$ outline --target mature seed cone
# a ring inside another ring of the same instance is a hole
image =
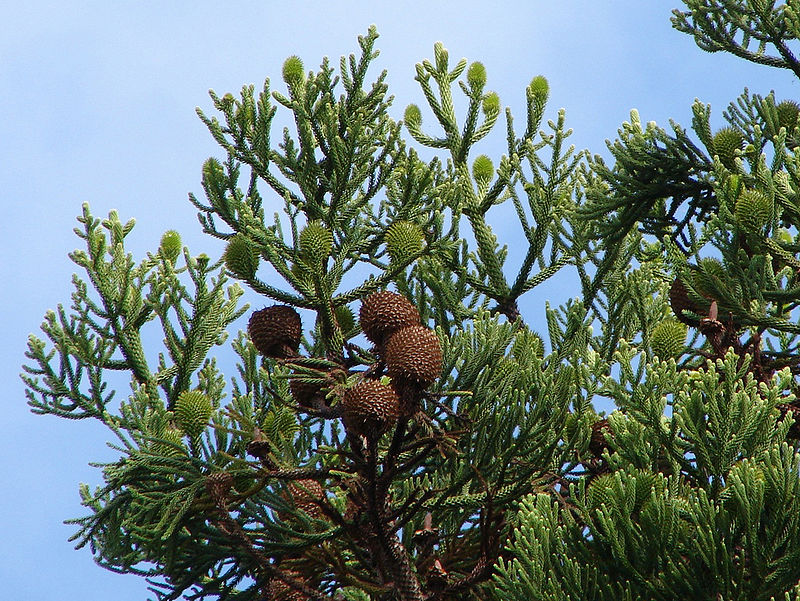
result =
[[[287,358],[296,355],[299,348],[302,334],[302,324],[300,316],[294,308],[286,305],[274,305],[253,313],[248,323],[248,332],[257,350],[263,355],[275,358]]]
[[[314,406],[313,400],[320,392],[320,385],[295,379],[291,379],[289,385],[291,394],[295,401],[301,406],[310,408]]]
[[[215,501],[224,499],[234,484],[233,476],[227,472],[216,472],[207,476],[205,482],[206,489],[210,495]]]
[[[302,230],[299,236],[300,255],[303,260],[310,264],[315,264],[324,262],[330,256],[333,246],[333,235],[331,231],[321,223],[316,221],[312,221]]]
[[[684,284],[677,276],[669,290],[669,299],[670,305],[677,319],[686,324],[695,327],[699,324],[699,320],[695,319],[684,313],[685,310],[700,315],[704,313],[703,308],[692,301]]]
[[[371,294],[364,299],[360,311],[360,325],[367,338],[376,345],[381,346],[395,331],[408,326],[420,324],[420,317],[418,311],[404,296],[388,291],[382,291]]]
[[[608,448],[608,444],[605,435],[606,432],[610,432],[610,427],[606,418],[597,421],[592,425],[592,429],[589,447],[590,452],[597,458],[601,458],[604,450]]]
[[[213,412],[213,407],[209,398],[202,392],[198,390],[193,390],[180,393],[174,407],[174,414],[176,423],[183,433],[192,438],[199,436],[206,428]]]
[[[267,601],[307,601],[312,598],[301,591],[294,588],[277,578],[273,578],[267,586]],[[306,584],[306,580],[298,573],[293,571],[286,571],[285,574],[293,578]]]
[[[718,155],[720,160],[725,167],[731,170],[735,169],[735,164],[736,150],[742,150],[744,146],[744,136],[740,131],[732,127],[726,127],[719,130],[713,137],[713,150],[714,154]]]
[[[261,439],[254,439],[249,442],[246,447],[247,454],[255,457],[263,462],[271,469],[274,469],[274,463],[269,456],[272,451],[272,447],[269,442],[269,441]]]
[[[423,233],[421,228],[415,223],[407,221],[396,221],[387,230],[385,236],[385,241],[388,253],[392,262],[401,263],[406,263],[423,249]]]
[[[317,502],[323,499],[325,495],[322,487],[317,481],[309,479],[303,479],[289,483],[288,490],[295,507],[309,515],[309,517],[316,519],[322,519],[324,515]]]
[[[439,340],[434,331],[421,324],[404,328],[395,332],[386,344],[385,357],[387,372],[392,378],[396,378],[402,382],[413,383],[424,389],[439,377],[442,366],[442,352]]]
[[[357,435],[368,435],[384,433],[398,420],[400,399],[392,386],[384,384],[378,380],[363,380],[345,392],[342,399],[344,424],[347,429]]]
[[[651,334],[651,346],[655,354],[660,358],[664,360],[677,357],[684,351],[687,333],[687,328],[685,324],[670,320],[665,320],[658,324],[653,330]]]
[[[244,279],[250,279],[254,277],[259,265],[259,258],[258,254],[249,242],[243,236],[236,234],[228,243],[224,252],[223,256],[226,268],[232,273],[238,277]]]

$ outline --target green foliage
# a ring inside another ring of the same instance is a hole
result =
[[[210,93],[216,116],[199,115],[226,156],[207,159],[202,168],[203,201],[192,195],[204,232],[228,243],[220,261],[189,253],[174,230],[165,233],[157,250],[138,263],[124,249],[134,223],[93,217],[86,205],[76,231],[86,246],[70,256],[84,272],[73,279],[72,305],[46,313],[42,338],[30,336],[23,378],[32,411],[71,419],[98,418],[116,436],[117,460],[100,466],[104,485],[80,490],[87,515],[72,520],[77,546],[89,546],[100,566],[148,576],[160,601],[179,597],[251,600],[264,598],[435,601],[490,598],[520,600],[799,599],[800,513],[797,380],[800,291],[800,156],[796,152],[797,104],[745,92],[722,113],[727,124],[712,134],[711,107],[695,102],[691,129],[644,124],[635,110],[609,146],[614,165],[569,146],[564,110],[545,123],[550,84],[540,75],[527,85],[523,132],[487,85],[486,67],[463,59],[453,64],[441,43],[415,68],[424,106],[408,104],[402,124],[391,120],[386,73],[370,76],[377,34],[372,28],[359,39],[360,53],[307,72],[298,56],[283,63],[284,92],[245,86],[239,95]],[[727,50],[747,59],[800,71],[785,44],[800,33],[793,2],[687,0],[672,22],[708,50]],[[231,340],[237,375],[225,378],[212,354],[247,307],[236,307],[243,291],[226,280],[226,269],[285,317],[255,329],[292,344],[263,357],[244,331]],[[391,303],[412,303],[413,329],[366,347],[354,311],[369,294],[392,288]],[[529,327],[518,300],[564,268],[575,269],[582,295],[555,308],[544,302],[547,342]],[[345,392],[372,389],[386,394],[357,400],[387,418],[385,431],[363,431],[342,419]],[[492,225],[504,202],[517,218],[522,258],[513,266]],[[441,376],[404,380],[389,364],[407,349]],[[505,115],[505,154],[493,159],[476,148]],[[274,142],[271,125],[280,109],[295,123]],[[119,373],[131,379],[127,396],[109,388]],[[423,146],[435,157],[425,162],[411,145]],[[423,110],[433,116],[423,131]]]

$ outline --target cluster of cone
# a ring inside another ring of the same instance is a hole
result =
[[[404,296],[389,291],[375,292],[364,299],[359,316],[362,331],[375,346],[375,351],[385,366],[385,378],[380,377],[380,372],[375,379],[364,379],[345,391],[342,398],[342,416],[347,430],[358,435],[380,434],[389,429],[401,417],[408,417],[415,412],[422,394],[440,375],[442,364],[441,344],[433,330],[421,324],[419,312]],[[285,360],[297,356],[302,334],[301,318],[294,308],[284,305],[275,305],[253,313],[248,324],[248,332],[256,348],[262,355]],[[298,381],[291,381],[291,392],[300,405],[310,406],[312,398],[319,393],[319,386]]]
[[[344,422],[347,430],[359,435],[379,434],[390,428],[399,418],[412,415],[416,409],[422,393],[427,388],[439,377],[442,365],[442,350],[437,336],[432,330],[421,325],[419,312],[404,296],[388,291],[372,293],[363,301],[359,317],[363,333],[375,346],[375,350],[385,364],[389,382],[382,379],[365,379],[347,390],[342,398]]]

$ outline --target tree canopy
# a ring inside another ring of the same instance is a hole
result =
[[[101,466],[104,486],[80,488],[86,515],[73,519],[77,547],[89,546],[100,566],[146,576],[156,599],[304,600],[595,599],[798,599],[800,595],[797,393],[800,275],[800,104],[746,90],[723,111],[726,127],[711,130],[711,107],[696,101],[690,128],[643,123],[635,110],[608,147],[614,164],[570,146],[567,116],[548,109],[549,83],[539,75],[526,87],[526,113],[516,121],[488,85],[481,62],[453,61],[441,43],[415,69],[426,106],[409,105],[401,122],[392,121],[386,73],[372,73],[378,35],[373,27],[358,40],[359,52],[308,71],[297,56],[285,60],[280,88],[245,86],[238,96],[211,94],[216,114],[198,113],[224,155],[203,163],[203,199],[190,194],[204,232],[227,244],[221,258],[191,253],[174,230],[165,233],[158,248],[136,261],[124,247],[134,224],[113,212],[99,220],[85,204],[76,232],[86,247],[69,255],[84,273],[74,276],[71,304],[46,313],[42,339],[31,335],[23,377],[32,411],[72,419],[99,419],[115,437],[119,460]],[[799,73],[791,47],[800,31],[796,2],[779,5],[761,0],[684,0],[685,10],[675,10],[672,26],[694,37],[700,48]],[[547,331],[534,332],[518,301],[561,270],[574,270],[580,283],[579,297],[557,308],[544,303]],[[503,204],[512,207],[524,252],[513,261],[491,222]],[[479,143],[495,127],[506,129],[503,156],[478,155]],[[236,356],[236,374],[223,374],[212,353],[221,345]],[[239,304],[244,287],[264,297],[263,309]],[[130,391],[111,390],[108,382],[117,371],[130,375]],[[277,111],[290,114],[294,128],[274,132]],[[247,313],[247,332],[229,333],[230,323]],[[611,401],[616,409],[606,416],[595,405]]]

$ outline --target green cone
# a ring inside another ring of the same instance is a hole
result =
[[[688,329],[686,325],[677,321],[671,320],[666,320],[658,324],[653,330],[651,334],[651,346],[655,354],[662,359],[676,358],[684,351]]]
[[[732,171],[735,167],[736,150],[742,150],[744,146],[744,136],[740,131],[731,127],[726,127],[718,131],[713,138],[713,152],[717,155],[724,166]]]
[[[259,258],[258,254],[248,241],[242,236],[237,234],[229,241],[224,254],[224,262],[228,270],[238,277],[244,279],[251,279],[255,276],[259,263]]]
[[[421,229],[417,224],[406,221],[397,221],[390,226],[385,235],[385,241],[388,253],[392,262],[406,263],[423,249],[423,233]]]
[[[183,433],[192,438],[199,436],[207,426],[213,411],[213,407],[211,402],[207,395],[197,389],[192,391],[185,391],[180,394],[175,404],[174,411],[176,423]]]

